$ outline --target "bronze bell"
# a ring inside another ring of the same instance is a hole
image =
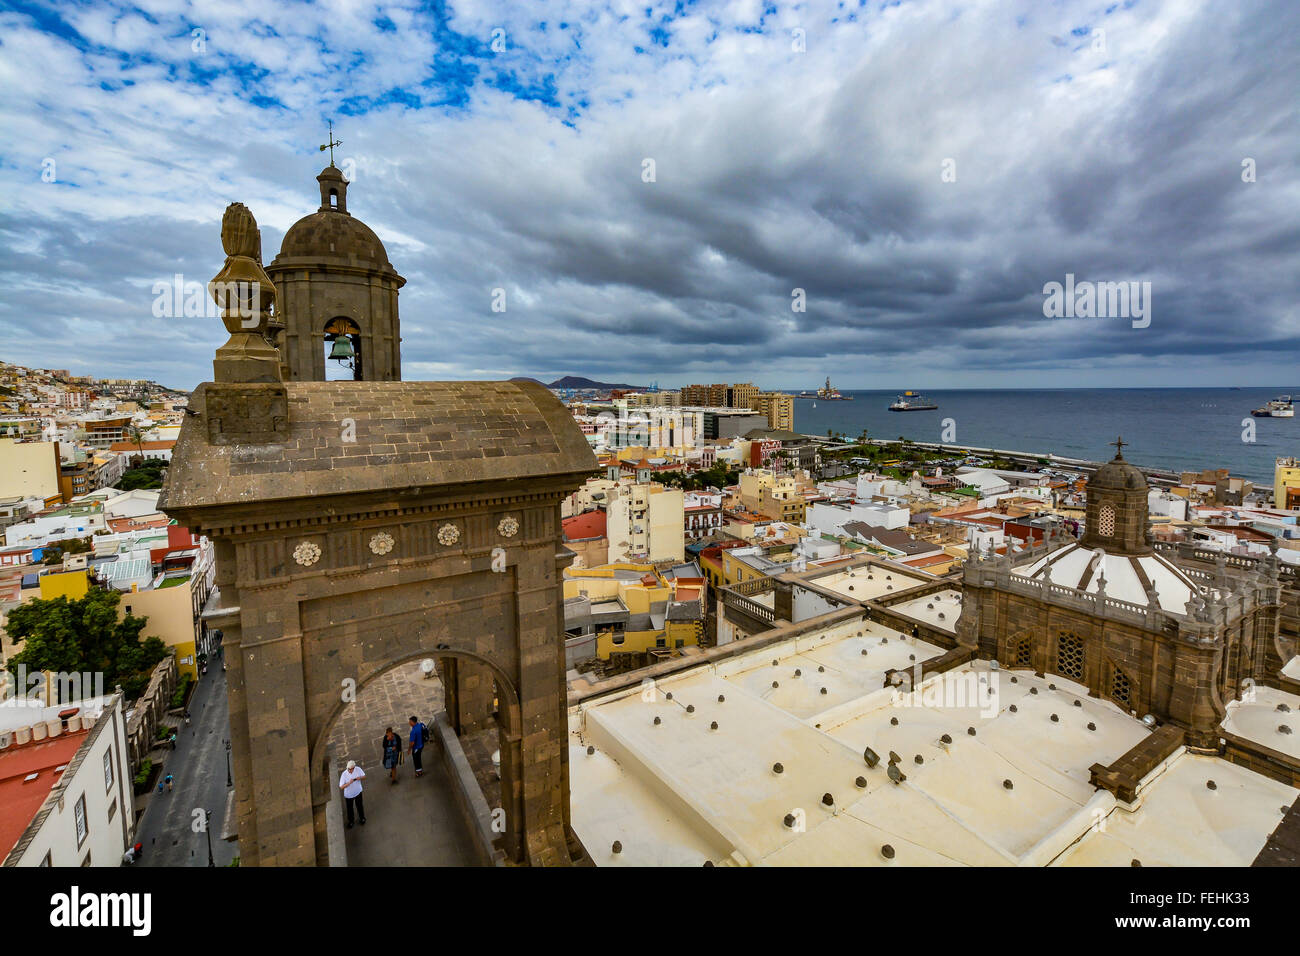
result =
[[[337,335],[333,340],[332,348],[329,356],[329,360],[347,361],[354,358],[354,351],[350,339],[345,335]]]

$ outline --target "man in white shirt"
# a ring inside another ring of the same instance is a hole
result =
[[[355,761],[348,760],[345,771],[341,774],[339,785],[345,799],[347,811],[346,829],[352,828],[354,821],[354,806],[361,825],[366,823],[362,794],[363,787],[361,782],[366,776],[363,770],[356,766]]]

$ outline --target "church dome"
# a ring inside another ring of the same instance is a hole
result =
[[[271,272],[296,266],[302,260],[329,265],[340,265],[396,275],[383,244],[373,230],[347,211],[347,192],[349,184],[339,169],[331,164],[317,176],[322,203],[316,212],[302,218],[289,228],[284,237],[279,254],[269,268]]]
[[[297,221],[285,234],[278,258],[325,259],[329,258],[358,259],[362,265],[369,263],[379,270],[391,269],[385,248],[373,230],[346,212],[331,209],[318,211]]]
[[[1087,484],[1090,490],[1104,489],[1127,490],[1147,488],[1147,480],[1142,471],[1122,458],[1122,454],[1118,453],[1115,458],[1101,466]]]

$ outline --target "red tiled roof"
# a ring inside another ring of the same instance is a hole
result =
[[[122,518],[108,519],[107,524],[110,530],[115,533],[164,527],[170,524],[171,519],[164,515],[146,520],[139,518]]]
[[[0,753],[0,805],[4,811],[0,816],[0,859],[4,858],[15,846],[61,775],[54,772],[55,768],[69,763],[86,738],[87,730],[63,734],[53,739],[26,745]],[[35,780],[27,783],[24,778],[33,773],[39,773]]]
[[[565,540],[574,541],[596,539],[605,537],[607,533],[607,517],[604,511],[598,509],[562,519],[562,526]]]
[[[905,564],[915,567],[926,567],[941,563],[954,561],[952,557],[946,554],[938,554],[909,559],[899,559],[899,562]]]

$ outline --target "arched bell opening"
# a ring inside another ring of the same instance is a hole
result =
[[[363,380],[363,347],[361,330],[355,321],[346,317],[336,317],[327,322],[324,329],[324,339],[326,350],[326,380]]]

